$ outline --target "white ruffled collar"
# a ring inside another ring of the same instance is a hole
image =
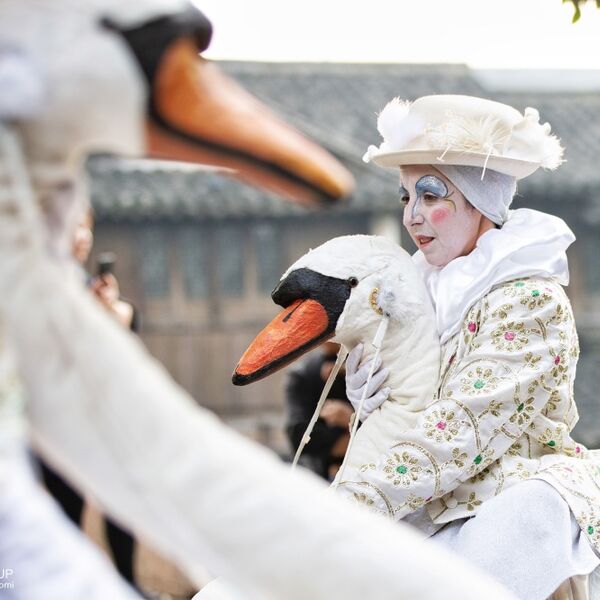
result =
[[[433,267],[427,263],[421,251],[417,251],[413,256],[413,260],[423,276],[436,310],[437,326],[442,344],[459,331],[461,324],[472,305],[486,294],[494,285],[517,278],[537,275],[552,278],[562,285],[568,285],[569,277],[566,249],[575,239],[574,234],[562,219],[536,210],[522,208],[509,212],[509,217],[501,229],[490,230],[481,236],[474,250],[467,256],[457,258],[443,268]]]

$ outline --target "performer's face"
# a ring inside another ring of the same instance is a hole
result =
[[[477,239],[486,228],[482,230],[485,221],[491,223],[468,202],[460,191],[442,174],[430,165],[400,167],[400,200],[404,207],[403,223],[417,247],[422,251],[427,261],[432,265],[442,267],[457,257],[467,255],[474,249]]]

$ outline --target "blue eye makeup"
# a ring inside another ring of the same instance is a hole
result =
[[[425,175],[418,180],[415,185],[415,191],[417,199],[413,206],[411,215],[414,220],[417,213],[417,210],[423,198],[428,195],[434,196],[435,198],[442,199],[447,199],[450,195],[448,189],[444,181],[434,175]]]
[[[448,189],[444,181],[433,175],[425,175],[419,179],[415,185],[415,190],[417,197],[421,197],[428,193],[440,198],[444,198],[448,196]]]

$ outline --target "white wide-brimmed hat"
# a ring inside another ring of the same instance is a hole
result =
[[[539,168],[555,169],[562,163],[563,149],[558,138],[550,133],[551,128],[549,123],[540,124],[538,110],[526,107],[524,115],[511,106],[483,98],[459,95],[432,95],[419,98],[413,102],[406,101],[396,98],[387,104],[378,117],[377,127],[384,140],[379,147],[371,145],[362,159],[386,167],[398,167],[404,165],[430,164],[474,166],[492,170],[521,179],[531,174]]]

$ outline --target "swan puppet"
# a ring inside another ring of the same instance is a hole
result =
[[[413,428],[425,405],[433,398],[440,367],[440,348],[433,310],[425,286],[410,257],[403,249],[389,239],[373,236],[356,235],[335,238],[304,255],[288,269],[273,292],[272,299],[284,308],[255,339],[239,361],[233,376],[233,382],[241,386],[273,373],[329,338],[342,346],[336,366],[340,366],[350,349],[360,343],[364,344],[363,355],[366,361],[379,352],[390,372],[386,383],[391,389],[389,399],[356,431],[359,419],[354,420],[355,443],[350,445],[334,485],[343,485],[343,475],[350,475],[364,465],[373,462],[395,441],[398,431]],[[309,430],[314,423],[328,390],[327,383]],[[295,460],[310,435],[308,430]],[[334,367],[328,383],[332,382],[337,372]]]
[[[8,567],[12,558],[28,559],[27,569],[15,570],[15,589],[21,597],[130,598],[130,592],[103,594],[94,587],[111,578],[108,571],[81,564],[89,551],[65,553],[67,548],[84,548],[84,542],[65,532],[54,509],[48,508],[23,465],[24,428],[43,455],[114,517],[177,564],[200,588],[208,570],[239,583],[246,597],[294,600],[393,598],[449,599],[510,598],[494,582],[401,526],[391,524],[327,493],[325,484],[304,473],[291,473],[273,454],[228,429],[177,386],[137,339],[114,322],[67,269],[69,244],[76,216],[86,206],[81,165],[92,151],[158,156],[228,166],[243,178],[306,202],[333,200],[351,190],[351,177],[332,157],[277,120],[198,55],[210,39],[210,23],[183,0],[89,0],[4,0],[0,5],[0,341],[0,546]],[[335,279],[339,316],[352,321],[343,296],[368,295],[367,281],[377,281],[377,270],[367,273],[356,256],[355,269],[304,271],[316,286]],[[317,307],[316,324],[304,340],[298,338],[296,350],[333,334],[336,325]],[[84,576],[80,591],[51,590],[55,578],[66,572]],[[299,278],[290,272],[288,290],[280,293],[289,307]],[[316,304],[307,301],[298,307],[298,317]],[[8,535],[14,523],[29,535]],[[48,522],[61,537],[48,538]],[[44,555],[53,567],[43,570]],[[37,594],[27,593],[38,582]]]

